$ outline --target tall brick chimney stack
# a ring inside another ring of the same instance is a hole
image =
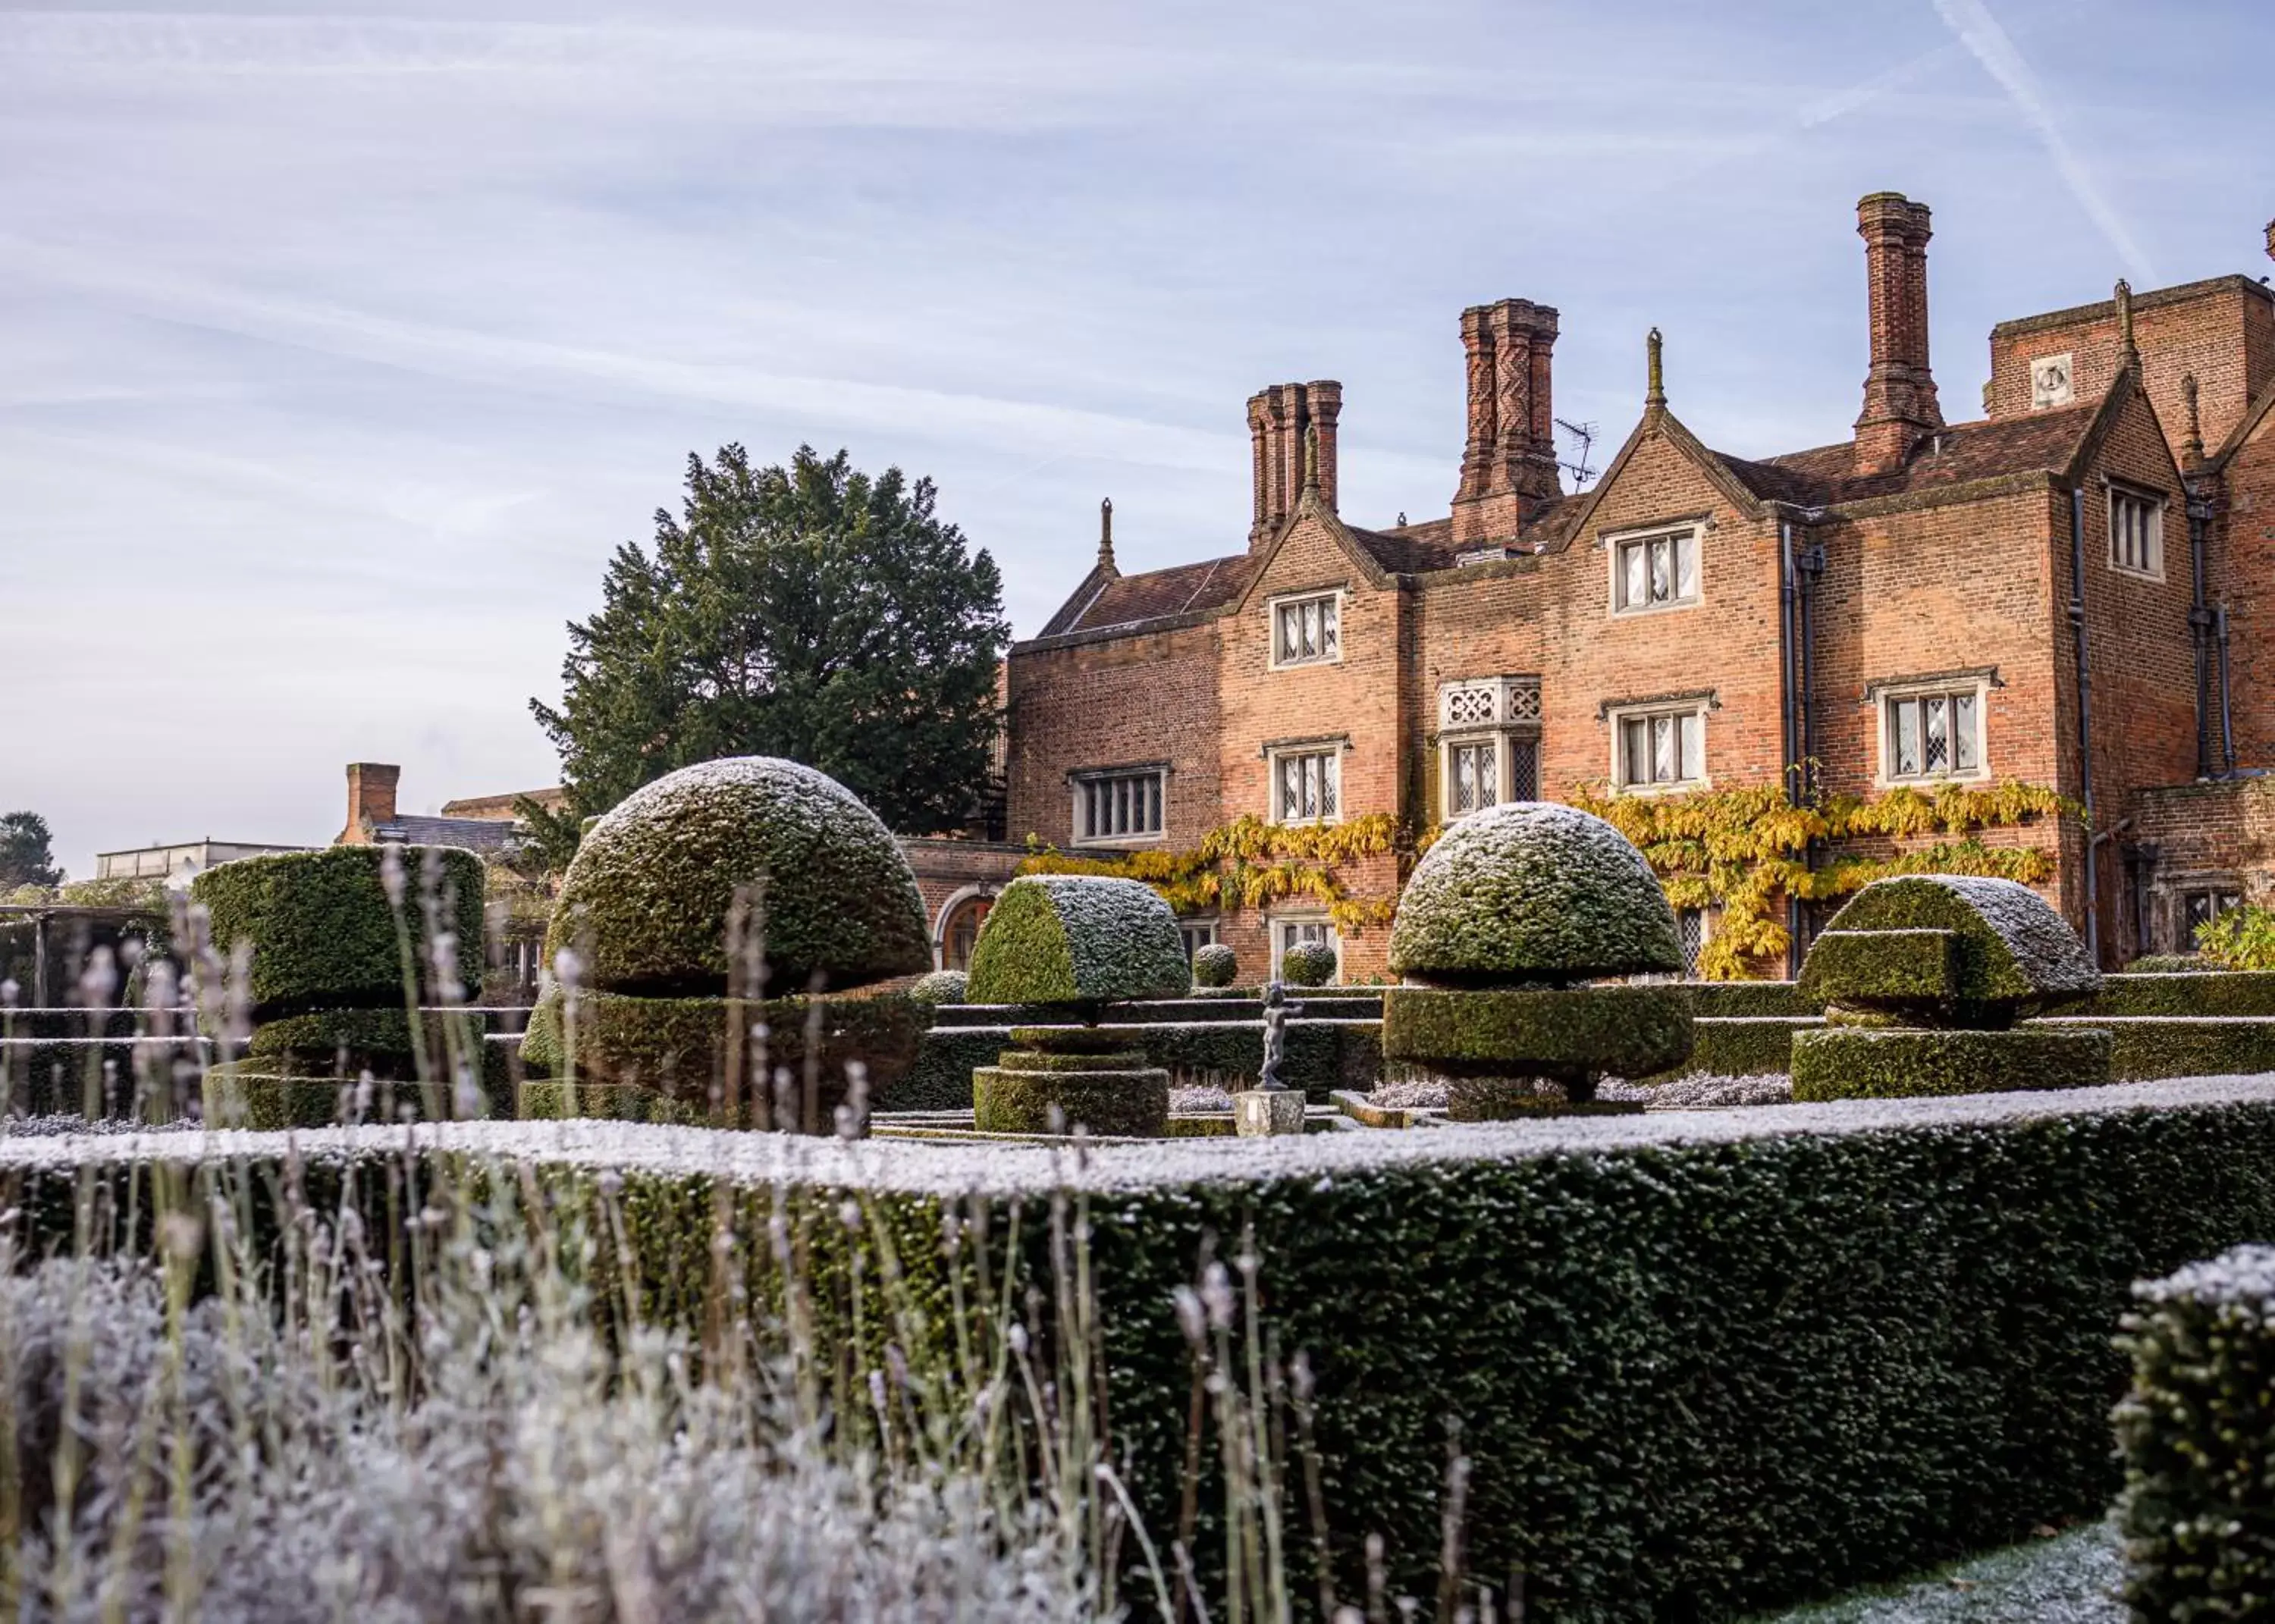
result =
[[[1304,439],[1308,430],[1318,429],[1318,483],[1320,498],[1332,511],[1337,504],[1336,429],[1342,402],[1342,384],[1333,380],[1270,386],[1247,402],[1254,463],[1254,499],[1250,545],[1252,551],[1274,536],[1296,505],[1304,486]]]
[[[1863,409],[1856,425],[1856,465],[1860,473],[1885,472],[1899,468],[1919,439],[1945,427],[1930,366],[1925,255],[1931,234],[1929,208],[1890,191],[1866,195],[1858,203],[1858,232],[1865,240],[1868,276],[1871,366],[1864,385]]]
[[[1559,325],[1556,309],[1522,299],[1506,299],[1463,311],[1461,322],[1467,371],[1467,438],[1452,516],[1455,541],[1514,537],[1528,507],[1561,495],[1561,475],[1555,453],[1552,355]]]
[[[395,765],[369,763],[350,763],[346,768],[348,789],[346,825],[341,840],[345,843],[362,843],[365,838],[361,832],[367,824],[385,824],[396,820],[400,767]]]

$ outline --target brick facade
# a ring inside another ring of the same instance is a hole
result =
[[[2050,819],[1981,838],[2043,847],[2057,859],[2048,890],[2112,963],[2156,944],[2176,890],[2158,865],[2182,860],[2206,872],[2275,866],[2275,842],[2253,833],[2182,835],[2174,786],[2238,767],[2275,764],[2275,295],[2237,276],[2004,323],[1994,330],[1984,419],[1946,425],[1926,353],[1928,209],[1893,193],[1862,200],[1871,361],[1852,436],[1814,449],[1748,462],[1702,445],[1670,407],[1653,333],[1643,414],[1606,473],[1584,494],[1562,489],[1553,457],[1551,360],[1559,313],[1523,298],[1473,307],[1461,316],[1467,431],[1446,517],[1366,530],[1337,513],[1331,454],[1342,391],[1331,382],[1273,386],[1250,401],[1258,473],[1247,546],[1231,556],[1124,578],[1107,549],[1051,623],[1009,658],[1009,834],[1067,847],[1077,840],[1085,774],[1158,767],[1165,772],[1162,827],[1091,848],[1183,848],[1241,814],[1275,818],[1274,752],[1332,750],[1341,765],[1340,817],[1386,812],[1417,830],[1452,816],[1440,698],[1448,684],[1509,678],[1531,706],[1503,743],[1537,751],[1538,795],[1554,799],[1619,780],[1621,736],[1662,740],[1652,770],[1717,789],[1811,782],[1825,792],[1874,797],[1901,781],[2023,782],[2093,804],[2092,830]],[[1339,638],[1333,658],[1276,660],[1275,607],[1331,593]],[[1901,775],[1897,728],[1976,713],[1973,756]],[[1267,963],[1270,918],[1228,915],[1216,926],[1255,971]],[[1398,879],[1387,856],[1338,876],[1351,896],[1390,898]],[[1385,930],[1344,940],[1346,978],[1384,975]],[[1621,733],[1637,709],[1671,720],[1662,733]]]

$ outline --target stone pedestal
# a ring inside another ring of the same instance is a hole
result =
[[[1239,1137],[1269,1137],[1303,1133],[1305,1098],[1300,1091],[1284,1088],[1276,1090],[1250,1089],[1233,1094],[1236,1130]]]

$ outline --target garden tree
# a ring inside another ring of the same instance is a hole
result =
[[[567,806],[555,814],[525,799],[517,809],[556,868],[575,848],[582,822],[675,768],[727,755],[780,755],[828,773],[904,834],[941,831],[969,820],[986,775],[998,723],[995,670],[1008,636],[998,569],[985,550],[968,552],[960,531],[934,516],[935,487],[892,467],[875,479],[854,470],[845,451],[826,458],[802,446],[785,466],[754,467],[742,446],[727,445],[710,465],[691,454],[681,517],[659,510],[654,547],[621,546],[604,577],[602,607],[588,622],[571,623],[560,709],[533,699],[532,709],[561,751]]]
[[[0,895],[23,889],[50,890],[63,883],[63,871],[53,863],[50,827],[42,815],[26,810],[0,814]]]

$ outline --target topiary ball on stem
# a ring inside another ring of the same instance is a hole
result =
[[[1673,911],[1642,853],[1606,821],[1567,805],[1515,802],[1471,814],[1455,825],[1423,858],[1401,900],[1390,944],[1390,967],[1407,981],[1384,994],[1383,1055],[1427,1067],[1449,1079],[1449,1115],[1461,1121],[1592,1107],[1598,1075],[1651,1076],[1687,1060],[1693,1042],[1689,990],[1671,985],[1587,986],[1604,978],[1680,972],[1683,965]]]
[[[1213,990],[1230,988],[1236,980],[1239,966],[1236,951],[1227,944],[1211,943],[1199,948],[1194,954],[1191,965],[1192,984],[1198,987]]]
[[[1142,1054],[1113,1048],[1119,1040],[1094,1030],[1107,1003],[1183,996],[1191,976],[1175,917],[1159,894],[1138,881],[1089,876],[1029,876],[1009,885],[988,914],[974,949],[967,991],[971,1002],[1053,1007],[1080,1025],[1014,1029],[1014,1047],[973,1074],[975,1125],[983,1131],[1034,1134],[1085,1127],[1095,1132],[1157,1137],[1168,1129],[1168,1073],[1145,1064]]]
[[[1304,988],[1315,988],[1326,986],[1334,978],[1338,965],[1338,957],[1334,948],[1326,943],[1298,943],[1287,948],[1282,955],[1281,978],[1291,986]]]

